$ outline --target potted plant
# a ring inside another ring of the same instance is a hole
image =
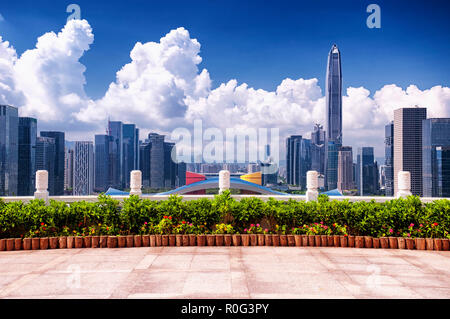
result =
[[[214,246],[215,244],[215,235],[208,232],[206,233],[206,237],[207,245],[210,246]]]
[[[434,239],[439,237],[440,232],[441,234],[441,229],[438,223],[436,222],[430,223],[432,222],[425,222],[425,223],[422,228],[424,229],[425,240],[426,246],[426,250],[434,250]]]
[[[226,246],[231,246],[232,239],[231,237],[233,233],[234,235],[234,229],[232,225],[231,224],[227,224],[221,223],[223,224],[216,224],[215,228],[214,233],[216,236],[216,245],[219,246],[223,246],[224,242]]]
[[[100,233],[101,223],[99,223],[95,226],[91,226],[90,228],[91,234],[91,247],[94,248],[99,248],[100,246]],[[61,246],[61,241],[60,244]]]
[[[142,241],[142,246],[145,247],[149,247],[150,245],[150,234],[152,231],[153,225],[147,222],[143,222],[145,223],[141,226],[139,233],[141,235]]]
[[[15,240],[12,238],[8,238],[6,241],[6,249],[7,251],[11,251],[14,250]]]
[[[232,238],[233,246],[240,246],[241,242],[241,235],[237,232],[232,235]]]
[[[442,250],[445,251],[449,251],[450,249],[450,235],[448,231],[444,231],[444,238],[442,240]]]
[[[285,225],[282,226],[276,225],[275,231],[279,238],[279,246],[287,246],[287,239],[286,232],[287,226]],[[275,239],[273,236],[273,238],[273,242]],[[275,242],[274,241],[274,246],[275,246]]]
[[[32,240],[30,237],[26,237],[24,238],[23,239],[23,249],[26,250],[31,250]],[[0,251],[2,250],[0,246]],[[1,242],[0,245],[1,247]]]
[[[295,244],[295,246],[298,247],[302,246],[302,239],[301,234],[303,234],[303,227],[293,227],[291,230],[292,235],[293,233]]]
[[[364,236],[355,236],[355,247],[358,248],[364,248]]]
[[[266,229],[268,228],[264,229],[264,234],[263,232],[264,238],[264,240],[265,246],[272,246],[272,234],[270,234],[268,229]]]
[[[0,251],[2,251],[6,250],[6,241],[8,240],[4,239],[0,239]],[[31,246],[31,239],[30,241],[30,248]]]
[[[22,238],[15,238],[14,241],[14,249],[17,250],[22,250],[23,246],[22,248]]]
[[[389,247],[392,249],[398,249],[398,240],[396,236],[395,238],[394,231],[391,227],[388,231],[387,235],[389,243]]]
[[[65,226],[64,225],[58,237],[58,245],[60,249],[64,249],[67,248],[67,236],[71,235],[70,234],[70,230],[69,227]]]

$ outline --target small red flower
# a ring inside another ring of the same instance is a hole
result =
[[[172,216],[167,217],[171,220],[172,218]]]
[[[41,222],[41,226],[45,225],[44,222]]]

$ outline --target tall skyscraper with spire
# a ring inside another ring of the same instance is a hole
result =
[[[338,154],[339,150],[342,145],[342,81],[341,58],[340,52],[335,43],[331,49],[328,56],[326,79],[326,143],[327,147],[325,148],[326,154],[325,158],[326,162],[325,166],[326,170],[325,179],[326,177],[326,185],[329,190],[337,188],[338,176]]]

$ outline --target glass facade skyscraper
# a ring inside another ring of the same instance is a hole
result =
[[[135,124],[123,124],[123,175],[125,179],[125,187],[129,188],[130,184],[130,171],[139,169],[139,129],[136,128]]]
[[[109,187],[114,187],[114,176],[112,168],[112,163],[115,159],[113,151],[114,149],[114,137],[107,135],[95,135],[95,185],[94,190],[98,192],[106,192]]]
[[[17,196],[18,165],[18,126],[19,122],[18,115],[18,110],[16,107],[5,105],[0,105],[0,196]]]
[[[19,117],[18,154],[18,189],[17,196],[30,196],[34,194],[35,188],[35,161],[36,157],[35,153],[36,149],[37,127],[37,121],[35,118],[23,117]]]
[[[423,197],[435,197],[450,196],[450,189],[446,188],[450,177],[446,169],[447,161],[448,161],[446,148],[450,146],[450,118],[430,118],[422,121],[422,157],[423,179]]]
[[[89,141],[76,141],[74,149],[74,164],[73,195],[77,196],[84,195],[90,195],[93,193],[94,183],[94,152],[93,143]]]
[[[54,190],[54,186],[55,180],[54,176],[55,172],[55,161],[56,153],[55,139],[50,137],[43,137],[41,136],[36,138],[36,150],[35,154],[36,158],[35,163],[35,167],[36,171],[39,170],[47,170],[48,174],[48,189],[50,195],[50,190]]]
[[[392,122],[385,126],[385,170],[384,168],[385,176],[385,196],[394,196],[394,123]]]
[[[55,139],[55,154],[53,166],[54,171],[52,175],[54,180],[52,183],[52,188],[49,182],[49,195],[54,196],[59,196],[64,195],[64,169],[65,147],[65,132],[47,131],[41,131],[40,134],[41,137],[47,137]]]
[[[337,188],[337,181],[338,153],[339,149],[342,145],[342,80],[341,55],[338,47],[334,44],[331,49],[328,56],[325,91],[326,97],[326,136],[327,138],[325,152],[325,159],[326,175],[325,173],[326,186],[329,190]]]
[[[358,147],[357,159],[356,180],[358,193],[360,196],[375,195],[378,193],[379,178],[378,173],[378,166],[376,161],[374,161],[374,147]]]
[[[287,183],[291,185],[295,185],[301,187],[302,189],[306,189],[306,175],[307,171],[311,169],[311,140],[307,139],[303,139],[302,135],[293,135],[286,139],[286,147]]]
[[[113,182],[114,188],[121,189],[125,188],[125,183],[123,171],[123,126],[122,122],[118,121],[108,121],[108,135],[113,136],[113,148],[112,152],[113,156],[110,163],[113,177]]]

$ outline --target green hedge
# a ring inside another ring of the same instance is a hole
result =
[[[26,204],[20,202],[4,203],[0,198],[0,238],[35,237],[66,235],[79,235],[159,233],[175,232],[194,233],[206,233],[216,231],[216,225],[222,223],[231,225],[233,230],[242,233],[253,224],[262,224],[258,229],[264,229],[266,233],[284,230],[288,233],[306,232],[315,225],[322,225],[319,230],[330,233],[336,225],[344,226],[347,235],[434,237],[449,238],[450,220],[450,200],[437,200],[431,203],[423,204],[418,197],[411,196],[406,199],[395,199],[384,203],[368,202],[330,201],[328,197],[320,195],[318,201],[310,202],[290,200],[282,202],[271,198],[266,203],[257,197],[245,198],[237,201],[232,198],[228,191],[211,199],[202,199],[185,201],[179,196],[170,196],[168,200],[154,201],[131,196],[122,203],[108,196],[100,195],[98,202],[93,203],[82,201],[68,204],[51,200],[48,206],[41,200],[33,200]]]

